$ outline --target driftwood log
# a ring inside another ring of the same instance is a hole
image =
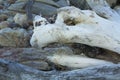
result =
[[[118,53],[119,55],[120,51],[120,38],[118,37],[120,33],[119,31],[120,29],[118,26],[120,26],[120,25],[118,22],[105,19],[99,16],[94,12],[89,10],[81,10],[77,8],[73,7],[65,7],[60,9],[55,23],[53,24],[48,23],[46,19],[41,17],[42,16],[37,16],[35,17],[34,26],[34,32],[33,34],[30,42],[33,47],[42,48],[48,45],[48,44],[56,42],[61,43],[80,43],[92,46],[94,46],[111,50]],[[55,55],[51,57],[53,58],[48,58],[54,63],[70,67],[75,68],[80,68],[85,67],[89,65],[89,62],[87,62],[91,59],[87,58],[78,56],[66,55],[62,54],[63,55]],[[93,64],[92,61],[92,60],[90,61],[91,65],[97,65],[97,63],[101,63],[104,64],[104,62],[100,62],[96,60],[93,61]],[[82,62],[78,62],[82,59],[83,58]],[[82,63],[83,61],[83,65]],[[94,62],[95,61],[95,64]],[[66,64],[67,63],[69,64]]]
[[[50,43],[58,42],[63,43],[80,43],[92,46],[94,46],[98,47],[103,48],[114,51],[115,52],[120,53],[120,39],[119,35],[120,33],[119,29],[120,31],[119,25],[120,27],[119,21],[112,21],[116,18],[114,17],[112,17],[108,19],[103,18],[97,15],[94,11],[86,10],[81,10],[77,8],[73,7],[63,7],[65,8],[60,8],[58,11],[58,15],[55,23],[53,24],[47,24],[47,25],[42,22],[46,21],[44,19],[41,21],[39,17],[34,21],[37,23],[44,24],[40,26],[38,25],[35,26],[33,35],[31,39],[31,45],[33,46],[37,46],[40,48],[44,47]],[[118,14],[117,18],[120,18]],[[41,22],[43,23],[40,23]]]
[[[120,16],[119,13],[112,9],[110,7],[106,1],[104,0],[91,0],[93,1],[86,0],[89,5],[92,9],[92,10],[81,10],[75,7],[71,6],[65,7],[58,9],[58,11],[57,18],[54,24],[52,24],[48,23],[46,19],[40,16],[36,16],[33,23],[34,23],[34,32],[30,41],[30,42],[33,47],[42,48],[46,46],[51,43],[79,43],[102,48],[110,50],[120,54],[120,36],[119,38],[120,32],[120,25],[119,20]],[[53,58],[49,58],[52,62],[70,67],[74,67],[79,68],[84,67],[89,64],[87,59],[90,59],[88,58],[84,58],[84,57],[67,55],[67,56],[63,54],[61,55],[55,55],[51,57]],[[85,61],[85,66],[81,65],[80,66],[81,62],[79,64],[79,62],[82,58],[84,59],[83,62]],[[69,65],[65,63],[69,63],[71,65]],[[96,59],[95,62],[97,62],[99,63]],[[75,64],[75,63],[77,63],[76,67]],[[98,64],[94,63],[92,64],[96,64],[96,65]],[[93,9],[95,11],[92,11]],[[73,63],[74,65],[72,65]],[[72,60],[73,59],[75,60]]]

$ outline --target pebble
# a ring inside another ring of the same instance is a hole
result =
[[[2,21],[0,24],[0,30],[4,28],[8,28],[9,26],[9,22],[7,21]]]
[[[0,17],[0,21],[4,21],[7,20],[8,16],[4,14],[1,14]]]
[[[14,19],[15,23],[16,23],[22,26],[25,24],[27,24],[27,15],[26,14],[18,13],[14,16]]]

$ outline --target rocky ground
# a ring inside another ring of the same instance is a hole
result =
[[[83,7],[83,4],[82,4],[84,0],[80,1],[81,0],[75,1],[77,0],[69,0],[72,2],[68,4],[67,0],[37,0],[34,3],[32,10],[26,9],[29,7],[26,7],[27,0],[0,0],[0,80],[66,80],[88,80],[86,79],[93,80],[98,80],[96,79],[105,80],[119,80],[120,78],[120,66],[119,64],[105,65],[98,67],[94,67],[85,69],[71,70],[71,71],[64,66],[54,64],[49,62],[45,57],[51,53],[55,53],[56,49],[49,49],[52,47],[56,47],[64,46],[68,46],[73,50],[74,54],[80,55],[82,53],[87,56],[89,57],[106,60],[115,63],[119,63],[120,61],[120,55],[116,53],[106,50],[100,48],[92,47],[86,45],[78,44],[63,44],[59,46],[58,45],[58,44],[52,44],[48,46],[49,50],[44,49],[44,50],[37,49],[31,47],[29,41],[32,35],[33,31],[32,32],[33,28],[32,22],[34,15],[42,14],[50,23],[54,23],[57,8],[67,6],[71,4],[83,9],[88,9],[89,7],[86,3]],[[24,70],[21,75],[19,76],[20,75],[15,73],[19,73],[19,70],[19,69],[23,69]],[[7,69],[5,67],[6,65],[10,65]],[[16,66],[17,65],[18,69],[18,70],[15,70]],[[32,16],[28,13],[26,12],[31,12]],[[80,4],[82,5],[78,5],[78,3]],[[91,53],[95,53],[94,55]],[[22,79],[20,79],[20,77],[21,76]],[[11,66],[12,63],[13,66]],[[3,61],[6,60],[8,61]],[[9,62],[12,61],[14,62]],[[17,63],[22,63],[20,64]],[[27,66],[22,66],[25,65]],[[28,66],[30,67],[25,67]],[[87,76],[89,77],[84,77]]]

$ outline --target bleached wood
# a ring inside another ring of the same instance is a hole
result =
[[[84,68],[94,66],[108,64],[113,64],[110,62],[106,61],[97,59],[89,58],[84,56],[76,55],[69,55],[61,54],[63,55],[57,54],[56,55],[50,56],[48,58],[50,61],[56,64],[69,67],[70,68],[74,68],[72,69],[79,68]]]
[[[97,15],[94,11],[86,10],[81,10],[77,8],[73,7],[65,7],[60,9],[59,9],[57,18],[55,23],[54,24],[50,24],[38,26],[35,26],[34,32],[30,42],[32,46],[40,47],[40,48],[45,46],[49,44],[50,43],[56,42],[65,43],[80,43],[92,46],[94,46],[98,47],[103,48],[114,51],[115,52],[120,53],[120,36],[119,38],[120,32],[120,23],[118,23],[118,22],[105,19]],[[74,25],[67,25],[67,24],[63,22],[68,19],[70,19],[77,24]]]
[[[105,1],[107,0],[86,0],[89,5],[92,9],[94,11],[99,15],[109,20],[113,21],[120,22],[120,15],[113,9],[111,9],[111,8],[107,2],[108,1],[110,4],[113,3],[117,2],[115,1],[117,0],[111,1],[113,0],[109,0]]]

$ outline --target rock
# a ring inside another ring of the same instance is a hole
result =
[[[21,29],[14,30],[10,28],[3,28],[5,29],[1,29],[0,32],[0,46],[11,47],[28,47],[29,45],[29,36],[27,32],[25,31],[27,30]]]
[[[52,62],[50,62],[50,60],[46,57],[51,56],[54,54],[59,54],[66,53],[70,54],[73,52],[68,48],[64,47],[62,48],[47,48],[44,50],[32,48],[4,48],[0,49],[0,58],[1,58],[13,61],[18,62],[25,65],[29,66],[36,69],[41,70],[47,71],[52,69],[53,65],[54,66]],[[60,67],[57,65],[56,65],[56,66]]]
[[[9,8],[8,6],[8,10],[17,11],[24,12],[26,11],[23,11],[23,6],[25,6],[26,2],[18,2],[20,3],[11,4]]]
[[[86,0],[68,0],[70,1],[70,5],[74,6],[78,8],[86,10],[84,9],[90,9],[89,5],[87,4]]]
[[[53,0],[36,0],[36,2],[43,3],[47,4],[52,6],[59,7],[58,3],[57,5]],[[18,0],[15,2],[27,2],[27,0]]]
[[[7,20],[8,16],[4,14],[1,14],[0,17],[0,21],[4,21]]]
[[[7,20],[8,22],[13,23],[14,23],[14,21],[13,17],[9,17]]]
[[[6,9],[2,11],[2,14],[5,14],[9,16],[10,17],[11,17],[15,16],[17,12],[8,10],[6,10]]]
[[[44,16],[50,16],[54,14],[56,14],[57,8],[43,3],[34,3],[32,12],[36,14],[40,14],[40,13]]]
[[[0,9],[3,9],[3,7],[4,6],[0,5]]]
[[[0,80],[119,80],[120,78],[120,64],[108,64],[100,66],[92,67],[91,68],[79,69],[68,71],[49,71],[49,72],[37,70],[33,68],[19,64],[15,62],[7,61],[9,60],[0,59]]]
[[[26,65],[39,70],[46,70],[44,71],[49,70],[50,70],[50,67],[47,62],[43,61],[25,61],[27,62],[22,62],[22,64]]]
[[[4,2],[4,0],[0,0],[0,4],[3,4]]]
[[[114,61],[118,55],[112,55],[108,53],[107,54],[109,55],[98,55],[97,57],[99,60],[96,59],[96,62],[94,58],[93,59],[91,58],[92,59],[85,57],[82,53],[82,57],[81,54],[73,55],[74,54],[71,48],[67,47],[59,47],[57,48],[47,48],[40,50],[42,49],[28,48],[6,48],[0,49],[0,58],[1,58],[5,59],[10,60],[21,63],[28,66],[32,67],[36,69],[43,70],[48,70],[46,71],[53,69],[58,69],[62,70],[67,69],[67,70],[71,69],[75,69],[75,67],[74,68],[72,68],[68,67],[72,64],[72,66],[75,66],[79,65],[79,64],[80,63],[85,67],[81,67],[81,68],[93,66],[97,65],[101,65],[105,62],[106,64],[110,64],[106,61],[102,61],[108,59],[106,60],[111,61],[111,56],[113,56],[112,60]],[[75,63],[78,63],[78,64],[74,64],[78,59],[80,61]],[[120,61],[120,56],[119,56],[117,60]],[[65,59],[66,57],[66,62],[64,65]],[[58,58],[56,59],[53,61],[54,58]],[[60,55],[61,56],[56,56],[56,55]],[[63,63],[63,64],[60,63],[64,62]],[[76,67],[76,68],[80,68],[78,67]],[[68,62],[67,60],[68,58]],[[67,62],[67,66],[66,64]],[[65,55],[67,56],[64,56]],[[103,60],[100,60],[101,59]]]
[[[16,0],[8,0],[8,3],[11,4],[15,3]]]
[[[94,67],[83,69],[78,70],[74,70],[66,72],[64,72],[58,75],[59,76],[54,76],[53,80],[59,80],[57,79],[62,80],[68,80],[66,79],[71,80],[119,80],[120,78],[120,72],[119,74],[120,70],[120,64],[115,65],[117,64],[109,64],[111,65],[107,64],[109,65],[105,65]]]
[[[111,7],[115,6],[117,1],[118,0],[106,0]]]
[[[60,7],[69,6],[70,5],[69,0],[59,0],[56,2],[59,6],[60,4]]]
[[[57,13],[56,12],[56,11],[59,7],[68,6],[67,2],[65,1],[67,0],[60,0],[57,5],[57,1],[56,3],[51,0],[36,0],[36,1],[33,6],[32,11],[33,14],[40,14],[40,13],[44,16],[50,16]],[[24,13],[25,11],[25,7],[24,9],[27,0],[18,0],[16,3],[11,5],[8,9],[10,10],[22,12]]]
[[[8,28],[9,26],[9,22],[8,21],[4,21],[0,23],[0,30],[4,28]]]
[[[25,14],[17,13],[14,17],[14,19],[15,23],[16,23],[22,26],[26,24],[27,24],[27,15]]]

